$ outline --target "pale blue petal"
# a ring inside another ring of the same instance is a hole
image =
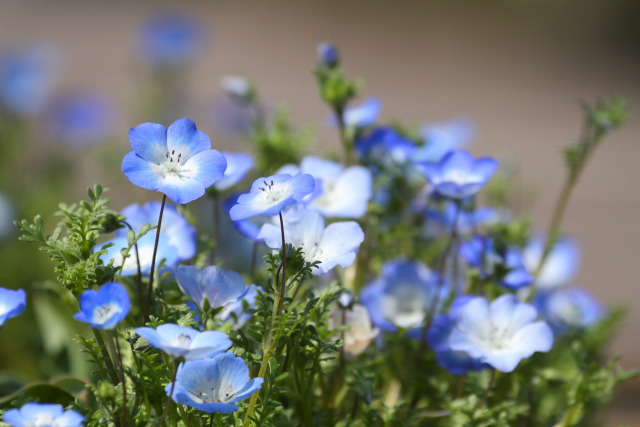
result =
[[[148,162],[159,164],[165,160],[167,151],[167,131],[165,127],[160,124],[154,123],[143,123],[129,130],[129,138],[131,146],[136,155]]]
[[[162,177],[158,176],[151,167],[152,163],[147,161],[135,154],[135,152],[130,152],[123,158],[122,165],[122,170],[125,175],[134,185],[151,190],[157,190],[162,185],[163,181]]]
[[[280,227],[276,226],[272,224],[264,224],[261,229],[257,237],[263,240],[267,246],[274,249],[281,248],[282,244]]]
[[[214,266],[211,266],[202,271],[205,285],[205,294],[212,308],[223,306],[227,303],[236,299],[245,291],[245,284],[243,279],[237,272],[224,270]]]
[[[198,181],[191,179],[184,180],[176,177],[169,176],[168,175],[157,189],[157,191],[163,193],[174,202],[180,204],[185,204],[202,197],[205,193],[205,187]]]
[[[227,166],[227,162],[224,156],[216,150],[209,149],[200,152],[187,160],[184,167],[190,169],[190,178],[198,181],[203,185],[205,189],[223,178]]]
[[[521,355],[517,353],[508,351],[503,352],[495,353],[483,358],[484,361],[496,369],[502,372],[512,372],[518,364],[522,359]]]
[[[197,129],[195,123],[191,120],[187,118],[183,118],[176,121],[170,125],[167,131],[167,147],[168,151],[174,150],[178,153],[182,153],[182,160],[187,161],[191,157],[204,150],[211,149],[211,142],[208,136]]]
[[[205,296],[205,291],[204,280],[202,276],[202,272],[197,267],[193,266],[181,265],[176,272],[176,280],[181,291],[194,301],[201,309],[203,307]]]
[[[243,153],[234,153],[224,152],[223,154],[227,162],[227,167],[224,173],[224,177],[213,185],[219,191],[223,191],[241,181],[249,170],[253,167],[253,159],[250,155]]]

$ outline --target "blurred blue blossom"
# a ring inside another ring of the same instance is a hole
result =
[[[306,262],[320,261],[319,266],[313,270],[314,275],[323,274],[337,266],[348,267],[353,263],[361,244],[364,240],[364,234],[359,224],[354,221],[335,222],[326,227],[324,217],[317,211],[300,206],[292,208],[283,215],[284,232],[286,237],[286,242],[297,248],[302,248]],[[282,245],[280,225],[264,224],[258,236],[264,238],[266,245],[274,249],[279,249]]]
[[[212,149],[209,137],[197,129],[195,123],[187,118],[176,120],[167,130],[163,125],[152,123],[144,123],[129,131],[129,138],[133,150],[123,158],[122,169],[125,175],[134,185],[163,193],[174,202],[182,204],[190,202],[204,195],[206,188],[223,178],[227,166],[224,156],[216,150]]]
[[[376,127],[373,131],[358,136],[355,142],[355,148],[361,160],[365,163],[379,165],[387,168],[406,163],[413,158],[416,147],[415,143],[408,138],[402,135],[397,130],[389,127]]]
[[[24,404],[20,409],[11,409],[5,412],[3,416],[3,421],[14,427],[80,427],[83,425],[84,417],[74,410],[65,410],[61,405],[55,404],[44,404],[32,402]]]
[[[547,290],[537,293],[534,297],[534,304],[542,316],[548,323],[556,334],[561,334],[571,329],[581,329],[592,325],[600,320],[603,316],[605,311],[601,303],[592,295],[584,289],[579,287],[564,287]]]
[[[10,318],[16,317],[24,311],[26,304],[26,294],[24,290],[20,289],[16,290],[12,290],[0,287],[0,327]]]
[[[246,219],[231,221],[233,226],[240,234],[253,241],[259,243],[265,240],[262,238],[258,237],[261,228],[263,224],[267,223],[270,219],[264,216],[254,216]],[[224,202],[223,207],[228,214],[232,207],[237,204],[238,199],[242,193],[234,193]]]
[[[334,330],[348,328],[340,336],[344,341],[343,349],[348,359],[352,359],[366,350],[371,341],[375,339],[379,334],[379,329],[372,326],[370,317],[366,308],[359,304],[351,304],[347,307],[335,308],[330,312],[328,326],[329,330]]]
[[[81,294],[79,299],[81,311],[74,315],[74,319],[88,324],[92,329],[112,329],[127,316],[130,308],[130,300],[126,288],[122,285],[116,282],[108,282],[103,285],[96,291],[90,289],[85,291]]]
[[[174,386],[172,398],[176,403],[193,407],[198,410],[210,413],[228,413],[236,411],[238,407],[237,403],[259,390],[263,382],[263,378],[254,378],[249,381],[249,371],[243,359],[230,353],[224,353],[210,359],[203,359],[184,362],[178,369],[175,383],[169,383],[165,389],[168,396]]]
[[[202,332],[186,327],[182,327],[175,324],[162,324],[155,329],[148,327],[141,327],[135,329],[136,334],[149,341],[152,346],[159,349],[175,358],[183,357],[186,360],[194,360],[212,357],[227,350],[231,347],[232,343],[225,333],[216,331],[206,331]]]
[[[205,47],[205,32],[203,24],[193,16],[176,13],[167,13],[151,18],[142,25],[139,37],[139,56],[153,67],[171,70],[188,66],[198,57]]]
[[[512,294],[506,294],[499,297],[490,303],[485,297],[474,297],[457,310],[455,326],[449,338],[449,345],[452,350],[466,352],[470,357],[478,359],[483,362],[502,372],[512,372],[522,359],[529,357],[535,352],[548,352],[553,346],[553,334],[549,326],[544,321],[536,321],[538,314],[536,310],[532,305],[520,302]]]
[[[446,200],[440,208],[428,208],[425,214],[427,229],[428,233],[436,235],[446,235],[450,234],[455,221],[458,235],[467,236],[471,234],[480,227],[498,222],[502,217],[494,208],[488,207],[480,207],[470,211],[464,209],[458,213],[458,205],[454,201]]]
[[[326,67],[333,67],[339,64],[339,55],[338,51],[336,47],[333,43],[329,42],[325,42],[318,44],[317,49],[318,59],[318,63]]]
[[[222,77],[221,76],[219,83],[221,88],[233,99],[241,103],[250,103],[254,100],[255,90],[253,86],[249,80],[243,77],[231,75],[227,75]]]
[[[346,127],[357,128],[368,126],[374,124],[378,118],[382,106],[381,101],[377,98],[370,98],[359,105],[346,108],[343,113],[343,119]]]
[[[546,259],[543,267],[537,276],[536,281],[536,286],[540,289],[548,289],[557,287],[570,282],[575,276],[580,264],[580,252],[579,247],[575,241],[568,237],[560,237],[554,244]],[[546,238],[539,234],[528,243],[523,252],[525,265],[532,271],[536,271],[539,265],[544,249]]]
[[[473,136],[475,131],[475,125],[471,120],[463,118],[458,118],[442,123],[430,123],[422,126],[421,131],[423,137],[424,143],[418,147],[412,157],[412,160],[416,162],[426,161],[433,162],[438,162],[450,151],[461,148],[467,145]]]
[[[253,159],[249,154],[241,153],[237,153],[223,152],[227,165],[223,178],[212,185],[217,191],[223,191],[231,187],[241,181],[254,164]]]

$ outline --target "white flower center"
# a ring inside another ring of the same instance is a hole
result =
[[[93,323],[98,324],[103,324],[110,320],[114,316],[118,314],[122,311],[120,306],[113,302],[106,304],[96,307],[93,312]]]
[[[0,304],[0,316],[4,315],[9,312],[9,308],[2,304]]]
[[[180,333],[176,338],[172,341],[171,346],[176,347],[187,349],[189,349],[191,345],[191,341],[192,337],[187,334]]]
[[[412,286],[401,286],[395,290],[393,294],[388,294],[383,301],[383,311],[386,318],[399,327],[406,328],[414,327],[421,324],[424,320],[429,297],[424,293]]]
[[[265,187],[258,187],[262,192],[262,201],[268,204],[280,201],[283,197],[284,192],[285,194],[285,189],[280,186],[274,184],[273,179],[268,183],[267,181],[263,181]]]
[[[191,170],[184,168],[186,161],[182,157],[182,153],[176,152],[176,149],[171,151],[167,151],[165,155],[165,161],[159,165],[161,173],[166,176],[172,176],[176,177],[180,179],[187,179],[191,177]]]
[[[232,400],[235,396],[236,392],[232,384],[224,384],[224,378],[223,380],[223,384],[207,384],[206,389],[200,392],[190,393],[193,400],[199,403],[226,403]]]
[[[463,185],[475,182],[477,181],[474,176],[459,170],[452,170],[443,177],[442,181],[451,182],[457,185]]]
[[[33,421],[28,421],[24,423],[25,427],[54,427],[60,424],[56,422],[54,417],[49,414],[39,414],[34,417]]]

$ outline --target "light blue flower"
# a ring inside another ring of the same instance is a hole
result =
[[[223,191],[227,189],[241,181],[249,170],[254,166],[253,158],[249,155],[244,153],[238,153],[222,152],[227,162],[227,167],[224,173],[224,177],[220,180],[213,184],[214,188],[218,191]]]
[[[419,261],[403,260],[396,260],[385,263],[378,278],[373,282],[364,287],[360,296],[361,304],[367,307],[372,320],[373,325],[383,330],[394,332],[400,327],[408,330],[412,335],[419,332],[429,312],[434,304],[434,298],[438,297],[437,310],[445,301],[450,288],[444,282],[438,291],[439,276]]]
[[[361,166],[352,166],[345,168],[339,163],[313,156],[307,156],[302,159],[299,169],[296,165],[285,165],[277,172],[293,174],[300,172],[312,175],[315,179],[315,191],[301,200],[308,204],[327,217],[358,218],[365,214],[373,191],[373,177],[369,170]]]
[[[428,208],[425,214],[425,218],[428,234],[439,235],[449,235],[456,220],[456,229],[458,234],[464,236],[468,236],[480,227],[498,222],[505,216],[491,207],[480,207],[470,211],[464,209],[458,214],[458,210],[457,203],[451,200],[446,200],[441,208]]]
[[[542,316],[548,323],[556,334],[562,334],[568,330],[585,328],[594,324],[600,320],[604,315],[605,311],[601,303],[592,295],[584,289],[579,287],[569,287],[565,288],[556,288],[541,292],[535,295],[533,300],[534,304]]]
[[[315,183],[313,176],[307,174],[299,173],[293,176],[286,174],[279,174],[268,177],[258,178],[253,184],[249,193],[242,194],[238,197],[237,204],[230,209],[230,216],[233,221],[241,220],[258,215],[278,215],[284,207],[300,201],[307,195],[314,191]]]
[[[176,120],[167,130],[163,125],[152,123],[144,123],[129,131],[129,138],[133,150],[124,157],[122,164],[122,171],[134,185],[163,193],[170,199],[176,203],[184,204],[203,196],[206,188],[223,178],[226,167],[226,161],[223,155],[216,150],[211,149],[211,143],[208,136],[197,129],[195,123],[187,118]]]
[[[32,402],[23,405],[20,409],[11,409],[6,412],[3,417],[3,421],[14,427],[80,427],[83,425],[84,417],[74,410],[64,410],[62,406],[57,404],[43,404]]]
[[[415,143],[408,138],[402,135],[392,127],[376,127],[373,131],[357,136],[355,143],[355,148],[360,158],[363,162],[389,168],[404,164],[413,158],[416,147]]]
[[[156,16],[144,23],[141,29],[140,36],[139,49],[141,58],[154,67],[162,69],[177,69],[188,65],[195,60],[204,48],[204,29],[201,22],[194,17],[184,14],[173,13]]]
[[[12,290],[0,287],[0,327],[9,319],[18,316],[24,311],[26,303],[26,294],[24,290],[20,289],[16,290]]]
[[[336,47],[333,43],[329,42],[324,42],[317,45],[318,63],[326,67],[333,67],[339,64],[339,55],[338,51]]]
[[[259,390],[264,380],[258,377],[249,380],[249,371],[243,359],[230,353],[224,353],[210,359],[187,361],[178,368],[175,388],[171,382],[165,388],[167,395],[170,395],[172,387],[174,387],[172,398],[176,403],[193,407],[198,410],[210,413],[228,413],[236,411],[238,407],[237,403]]]
[[[379,115],[382,106],[381,101],[377,98],[370,98],[359,105],[346,108],[343,113],[343,119],[346,127],[358,128],[368,126],[375,123]]]
[[[240,329],[252,316],[252,311],[255,307],[255,300],[259,291],[263,292],[262,288],[255,285],[256,284],[250,284],[240,296],[225,305],[223,309],[219,314],[220,318],[226,321],[231,321],[233,324],[233,329]]]
[[[149,341],[152,346],[159,349],[175,358],[181,357],[187,360],[195,360],[205,358],[210,358],[229,349],[232,343],[226,334],[218,331],[206,331],[202,332],[186,327],[182,327],[175,324],[162,324],[155,329],[148,327],[142,327],[135,329],[136,334]]]
[[[255,216],[243,220],[231,221],[234,228],[241,234],[254,242],[261,243],[264,239],[258,237],[262,225],[268,222],[270,218],[263,216]],[[228,214],[233,206],[237,204],[237,201],[241,193],[234,193],[224,202],[223,207]]]
[[[454,199],[462,199],[476,194],[489,180],[499,165],[494,159],[487,157],[475,159],[467,152],[463,150],[455,150],[448,152],[438,163],[430,162],[419,162],[415,164],[417,169],[425,176],[436,192],[446,197]]]
[[[205,299],[208,300],[210,307],[215,308],[224,306],[236,300],[244,294],[247,290],[245,283],[241,275],[234,271],[224,270],[215,266],[211,266],[201,270],[194,266],[182,265],[176,272],[176,278],[179,286],[183,293],[189,297],[201,308],[203,308]]]
[[[474,123],[470,120],[465,118],[457,118],[447,122],[439,123],[430,123],[422,126],[421,131],[424,141],[424,143],[415,150],[412,160],[416,162],[426,161],[435,162],[440,161],[445,154],[452,150],[461,148],[467,145],[473,136],[475,129]]]
[[[544,266],[537,276],[536,285],[539,289],[551,289],[569,283],[575,276],[580,264],[580,252],[579,247],[575,241],[567,237],[561,237],[554,244],[546,259]],[[538,235],[528,243],[523,252],[525,265],[532,271],[536,271],[540,262],[546,241],[545,237]]]
[[[360,246],[364,239],[364,234],[359,224],[354,221],[335,222],[326,227],[324,217],[317,211],[300,206],[296,206],[288,211],[283,215],[284,232],[288,243],[297,248],[302,248],[305,260],[309,262],[319,261],[320,265],[312,271],[317,275],[326,273],[337,265],[344,267],[350,266],[354,261]],[[282,244],[280,227],[272,224],[265,224],[262,228],[259,235],[270,248],[277,249],[281,248]]]
[[[544,321],[536,321],[538,314],[536,310],[532,305],[520,302],[512,294],[506,294],[499,297],[490,303],[485,297],[475,297],[458,310],[456,317],[456,323],[449,339],[450,348],[455,351],[464,351],[470,356],[490,365],[497,370],[504,372],[512,372],[522,359],[529,357],[535,352],[546,352],[550,350],[553,344],[553,334],[549,326]]]
[[[88,324],[92,329],[112,329],[127,316],[130,308],[130,300],[126,288],[122,285],[116,282],[108,282],[101,286],[97,291],[91,290],[87,290],[82,293],[79,300],[80,304],[80,311],[74,315],[75,319]]]

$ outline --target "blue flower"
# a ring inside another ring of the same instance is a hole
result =
[[[537,276],[536,285],[539,289],[549,289],[558,287],[571,281],[575,276],[579,267],[580,261],[580,251],[576,242],[568,237],[560,237],[554,244],[546,259],[544,266]],[[546,240],[543,236],[537,236],[528,243],[523,252],[525,265],[532,271],[536,271],[540,263]]]
[[[428,162],[419,162],[415,164],[417,169],[423,173],[436,192],[443,196],[455,199],[462,199],[476,194],[487,182],[491,177],[499,165],[494,159],[486,157],[475,160],[468,152],[461,150],[454,150],[445,155],[438,163]]]
[[[195,60],[203,49],[204,45],[204,30],[201,22],[189,15],[177,14],[165,14],[154,17],[145,23],[141,29],[139,50],[142,58],[152,66],[162,69],[174,69],[186,66]]]
[[[378,117],[381,109],[381,101],[376,98],[370,98],[359,105],[346,108],[343,113],[343,118],[345,126],[355,128],[365,127],[374,124]]]
[[[534,304],[542,316],[548,323],[556,334],[561,334],[571,329],[581,329],[592,325],[597,322],[603,317],[605,310],[599,301],[592,295],[583,288],[574,287],[552,289],[538,293],[534,297]]]
[[[124,286],[116,282],[108,282],[101,286],[97,291],[91,290],[87,290],[82,293],[79,300],[80,304],[80,311],[74,315],[75,319],[88,324],[92,329],[112,329],[127,316],[130,308],[130,301],[127,291]]]
[[[237,204],[230,209],[230,216],[233,221],[241,220],[258,215],[278,215],[284,207],[295,203],[301,200],[307,195],[314,191],[315,183],[313,176],[306,174],[299,173],[293,176],[286,174],[279,174],[264,178],[258,178],[253,184],[249,193],[242,194],[238,197]]]
[[[231,221],[234,228],[245,237],[255,242],[260,243],[264,241],[264,239],[258,237],[261,227],[270,220],[268,217],[258,216],[254,216],[243,220]],[[230,213],[231,208],[236,205],[241,193],[234,193],[224,202],[223,207],[227,213]]]
[[[227,350],[231,347],[232,343],[226,334],[218,331],[208,331],[200,332],[194,329],[179,326],[175,324],[162,324],[155,329],[148,327],[142,327],[135,329],[136,334],[149,341],[152,346],[161,350],[175,358],[181,357],[187,360],[193,360],[212,357]]]
[[[287,173],[293,175],[299,172],[310,174],[315,178],[315,191],[301,200],[308,204],[327,217],[358,218],[365,214],[373,191],[373,178],[371,172],[362,166],[352,166],[344,168],[341,164],[314,156],[307,156],[301,160],[300,168],[294,165],[285,165],[277,173]]]
[[[214,188],[218,191],[223,191],[227,189],[241,181],[249,170],[253,167],[253,160],[250,155],[243,153],[236,153],[222,152],[227,162],[227,167],[224,173],[224,177],[220,180],[213,184]]]
[[[205,299],[208,300],[210,307],[215,308],[224,306],[242,297],[247,290],[245,283],[241,276],[236,272],[228,270],[224,270],[215,266],[211,266],[201,270],[194,266],[182,265],[176,272],[176,278],[179,286],[183,293],[190,297],[200,308],[203,308]]]
[[[470,211],[464,209],[458,214],[457,212],[458,208],[456,203],[451,200],[446,200],[441,209],[429,208],[425,214],[427,230],[427,234],[444,235],[449,235],[456,220],[456,227],[458,235],[467,236],[482,226],[498,222],[501,218],[501,214],[493,208],[487,207],[480,207]]]
[[[424,144],[417,148],[412,158],[413,161],[418,162],[424,161],[437,162],[451,150],[458,149],[468,144],[474,133],[474,123],[470,120],[463,118],[458,118],[442,123],[433,123],[422,125],[421,132],[424,140]]]
[[[394,128],[388,127],[377,127],[371,132],[358,136],[355,142],[355,148],[359,156],[364,162],[376,164],[387,168],[404,164],[408,161],[413,158],[416,147],[415,143],[411,140],[400,134]]]
[[[68,410],[64,411],[62,406],[57,404],[43,404],[32,402],[23,405],[20,409],[11,409],[6,412],[3,417],[3,421],[14,427],[80,427],[83,425],[84,417],[74,410]]]
[[[163,193],[176,203],[184,204],[203,196],[206,188],[223,178],[226,167],[226,161],[223,155],[216,150],[211,149],[211,143],[208,136],[197,129],[195,123],[187,118],[176,120],[167,130],[162,125],[154,123],[144,123],[129,131],[129,138],[133,150],[124,157],[122,164],[122,171],[132,183],[138,186]]]
[[[26,303],[26,294],[24,290],[20,289],[16,290],[12,290],[0,287],[0,327],[10,318],[16,317],[24,311]]]
[[[364,239],[364,234],[359,224],[354,221],[335,222],[326,227],[324,218],[319,212],[298,205],[286,212],[283,216],[284,230],[287,242],[298,248],[302,248],[306,262],[313,262],[320,261],[320,265],[312,270],[314,274],[324,274],[336,266],[349,267],[354,261],[360,246]],[[282,247],[280,227],[272,224],[265,224],[262,228],[259,235],[270,248],[277,249]]]
[[[553,344],[553,334],[549,326],[544,321],[535,321],[538,316],[537,311],[532,305],[520,302],[512,294],[505,294],[490,303],[485,297],[474,297],[457,311],[455,326],[449,338],[449,345],[452,350],[466,352],[470,357],[478,359],[483,362],[502,372],[512,372],[521,360],[530,356],[535,352],[546,352],[550,350]]]
[[[236,411],[238,407],[237,403],[259,390],[264,380],[258,377],[249,380],[249,371],[243,359],[230,353],[224,353],[210,359],[187,361],[178,368],[175,388],[171,382],[164,388],[169,396],[171,392],[171,388],[174,387],[172,399],[177,403],[193,407],[198,410],[210,413],[228,413]]]
[[[446,299],[449,289],[445,282],[438,291],[439,275],[430,271],[423,263],[418,261],[402,260],[395,260],[384,264],[378,279],[364,287],[360,296],[361,303],[368,309],[373,325],[383,330],[394,332],[399,327],[410,330],[411,334],[418,333],[434,303],[434,298],[438,298],[438,308]]]
[[[329,42],[324,42],[317,45],[318,63],[326,67],[333,67],[339,64],[339,55],[338,51],[336,47],[333,43]]]

